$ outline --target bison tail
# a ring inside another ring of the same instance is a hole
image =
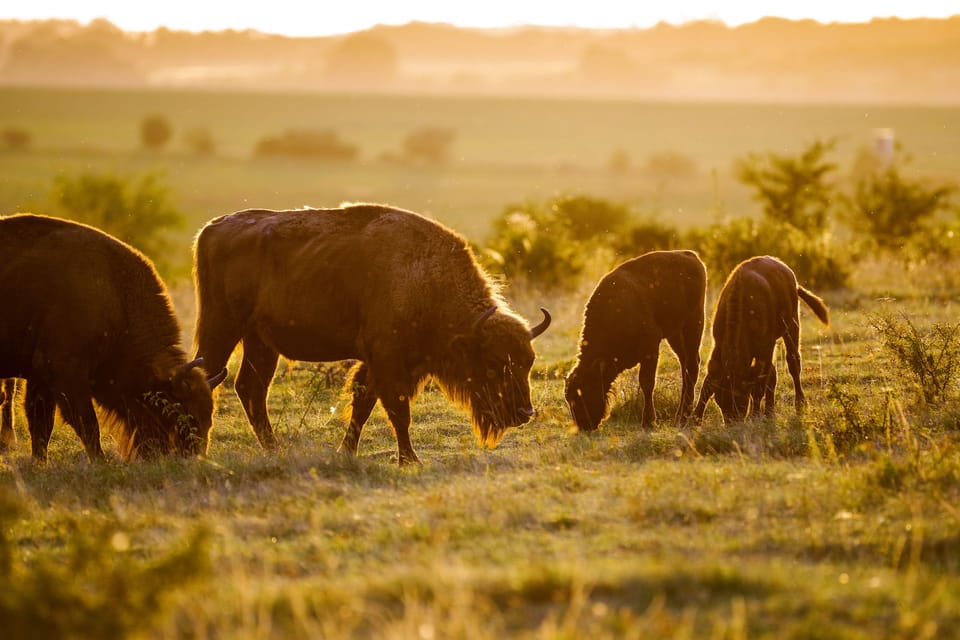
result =
[[[802,286],[798,286],[797,291],[799,296],[809,307],[823,324],[829,326],[829,311],[823,300]]]

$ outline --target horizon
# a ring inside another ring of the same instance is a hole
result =
[[[283,8],[296,6],[288,0],[277,0],[265,11],[258,5],[237,7],[229,13],[182,0],[172,0],[153,11],[114,0],[87,1],[82,8],[62,0],[40,0],[29,4],[0,10],[0,20],[38,21],[47,20],[71,20],[85,26],[102,19],[124,31],[147,33],[161,28],[196,33],[234,30],[292,37],[317,37],[341,35],[383,26],[401,26],[413,23],[425,23],[469,29],[492,30],[532,28],[575,28],[601,30],[649,29],[660,24],[680,25],[705,21],[718,22],[732,28],[770,18],[798,21],[812,20],[821,24],[849,23],[856,24],[888,19],[946,19],[960,15],[957,7],[939,0],[918,0],[905,9],[901,3],[890,1],[851,6],[828,2],[780,3],[772,11],[768,2],[747,2],[729,3],[719,10],[709,3],[692,0],[651,8],[625,6],[619,1],[602,0],[583,6],[556,7],[540,1],[517,4],[490,2],[481,7],[462,7],[423,0],[399,6],[361,0],[346,7],[337,7],[335,16],[316,11],[306,16],[302,11]]]

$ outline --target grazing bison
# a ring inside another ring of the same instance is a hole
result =
[[[0,454],[15,449],[16,437],[14,429],[14,403],[18,381],[14,378],[3,379],[0,385]]]
[[[598,283],[585,307],[577,364],[566,380],[565,397],[578,430],[594,431],[606,416],[609,391],[618,374],[639,363],[639,383],[644,400],[641,424],[649,427],[656,419],[653,396],[661,340],[666,339],[679,359],[681,368],[682,388],[676,419],[679,424],[689,418],[693,405],[695,384],[699,373],[699,350],[703,332],[706,271],[703,263],[693,251],[653,251],[625,262],[604,276]]]
[[[400,464],[419,461],[409,438],[410,403],[427,379],[435,379],[450,397],[469,408],[479,444],[495,447],[507,428],[527,422],[533,415],[528,376],[535,357],[530,341],[548,328],[549,314],[533,330],[508,307],[476,262],[465,240],[445,227],[415,213],[379,205],[354,205],[331,209],[241,211],[212,220],[200,231],[195,244],[195,272],[198,308],[195,353],[214,368],[223,367],[239,342],[243,343],[243,358],[236,380],[236,391],[260,444],[269,450],[277,444],[266,410],[266,395],[280,355],[302,361],[358,360],[346,387],[352,394],[351,417],[339,450],[356,456],[362,427],[379,399],[395,432]]]
[[[805,401],[801,386],[800,329],[797,298],[802,299],[825,325],[829,325],[829,311],[821,299],[798,284],[793,270],[776,258],[765,256],[749,259],[739,264],[729,276],[720,294],[713,321],[714,346],[695,412],[695,418],[699,422],[711,397],[715,398],[726,422],[742,421],[749,413],[758,414],[762,408],[768,416],[774,416],[777,375],[773,360],[775,342],[782,337],[784,342],[788,369],[793,379],[796,410],[800,411]]]
[[[198,361],[188,362],[179,342],[181,332],[163,284],[150,262],[134,249],[94,228],[50,217],[22,214],[0,219],[0,369],[0,378],[18,377],[26,380],[25,407],[33,457],[38,462],[45,461],[56,408],[77,433],[90,460],[102,458],[99,420],[92,401],[96,401],[105,417],[117,428],[120,454],[125,458],[174,451],[189,454],[205,453],[213,409],[211,389],[225,374],[209,381]]]

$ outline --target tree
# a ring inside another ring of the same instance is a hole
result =
[[[152,150],[160,150],[168,143],[172,136],[172,128],[167,118],[161,115],[151,115],[146,117],[141,121],[140,130],[140,134],[142,145],[146,148]]]
[[[833,185],[827,181],[827,176],[837,169],[837,165],[826,160],[825,156],[835,148],[835,141],[831,139],[826,141],[817,140],[812,143],[798,156],[769,153],[764,155],[750,154],[736,164],[738,180],[755,190],[755,197],[763,206],[763,214],[772,221],[785,222],[806,233],[813,234],[824,232],[829,219],[830,208],[837,199]]]
[[[369,33],[355,33],[347,36],[330,51],[327,61],[327,77],[336,82],[349,85],[369,85],[389,81],[395,77],[398,65],[396,52],[392,44],[383,38]]]

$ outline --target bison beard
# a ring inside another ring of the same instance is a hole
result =
[[[24,214],[0,219],[0,301],[0,377],[26,379],[24,405],[34,460],[44,462],[57,409],[79,436],[89,459],[101,459],[100,424],[94,402],[117,432],[120,454],[126,458],[175,451],[185,454],[205,454],[213,409],[211,389],[225,374],[208,380],[199,360],[188,363],[179,343],[180,331],[167,292],[151,263],[134,249],[91,227],[49,217]],[[7,397],[4,413],[13,401]]]
[[[696,421],[700,422],[710,399],[714,397],[726,422],[737,422],[762,411],[769,417],[774,416],[777,375],[773,354],[777,340],[783,339],[787,364],[794,386],[796,411],[801,411],[805,402],[801,379],[799,300],[803,300],[825,326],[829,324],[829,311],[821,299],[799,285],[792,270],[776,258],[764,256],[745,260],[732,271],[721,292],[714,315],[713,326],[714,346],[694,414]]]
[[[649,427],[656,419],[653,397],[660,343],[665,338],[676,354],[681,366],[682,391],[675,422],[682,423],[690,416],[693,405],[694,389],[699,372],[699,349],[703,331],[706,270],[700,258],[692,251],[654,251],[625,262],[607,274],[599,281],[585,307],[577,364],[566,379],[565,397],[577,429],[584,431],[595,431],[607,414],[609,390],[619,374],[639,363],[639,383],[644,400],[641,424]]]
[[[344,390],[351,396],[351,416],[339,450],[356,455],[363,426],[379,400],[396,434],[399,463],[419,461],[409,439],[410,403],[427,380],[435,379],[450,398],[468,407],[480,445],[495,447],[507,428],[528,422],[534,412],[530,402],[529,373],[535,356],[530,341],[546,329],[551,319],[545,310],[543,323],[532,329],[507,306],[476,262],[465,240],[445,227],[416,213],[379,205],[355,205],[334,209],[278,211],[247,210],[216,218],[202,229],[195,244],[195,273],[198,315],[195,341],[197,354],[214,368],[223,367],[238,344],[243,344],[243,355],[235,389],[260,444],[269,450],[278,444],[266,410],[266,396],[280,356],[305,361],[359,360]]]

